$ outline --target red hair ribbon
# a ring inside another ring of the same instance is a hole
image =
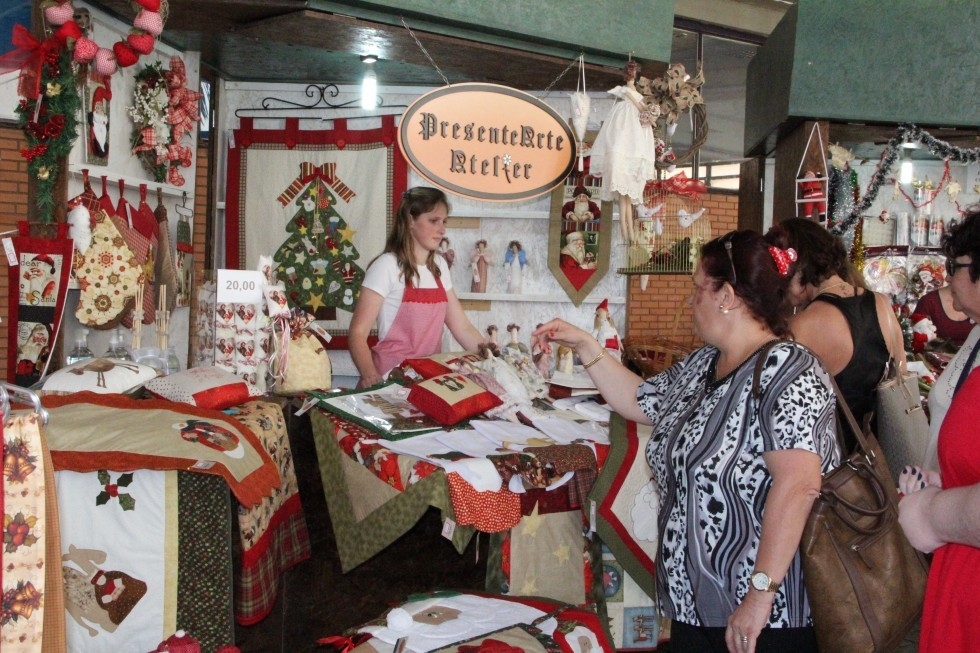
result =
[[[774,246],[770,245],[768,249],[775,263],[780,275],[786,277],[789,272],[789,265],[797,260],[797,252],[791,247],[784,250]]]

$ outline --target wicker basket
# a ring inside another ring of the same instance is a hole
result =
[[[624,358],[626,363],[631,366],[645,378],[658,374],[691,352],[691,348],[669,338],[660,336],[655,336],[636,340],[624,339]]]

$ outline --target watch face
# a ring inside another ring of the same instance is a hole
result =
[[[762,591],[766,591],[770,584],[770,579],[764,572],[758,572],[753,574],[751,578],[752,584],[755,589]]]

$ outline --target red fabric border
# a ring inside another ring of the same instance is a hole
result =
[[[225,267],[229,269],[241,269],[242,261],[241,205],[242,191],[240,180],[243,150],[256,143],[281,145],[289,150],[298,145],[319,145],[343,149],[349,144],[363,145],[381,143],[391,150],[393,160],[390,216],[394,215],[402,194],[407,189],[407,178],[408,164],[398,145],[395,115],[381,116],[382,124],[380,128],[361,130],[348,130],[348,119],[335,119],[333,130],[298,130],[298,118],[287,118],[284,129],[256,130],[253,118],[240,118],[240,128],[233,131],[235,147],[228,149],[226,190],[225,227],[226,236]]]
[[[611,485],[611,490],[607,494],[605,500],[599,504],[597,508],[598,512],[615,532],[623,543],[650,574],[654,574],[654,562],[638,544],[611,508],[612,501],[630,472],[630,465],[624,464],[618,467]],[[639,443],[636,429],[636,423],[632,421],[626,421],[626,439],[628,444],[623,461],[630,461],[634,459],[637,453]]]
[[[230,489],[241,504],[247,507],[258,505],[271,491],[281,485],[280,475],[277,467],[256,435],[242,423],[225,413],[161,399],[133,399],[120,394],[99,394],[83,390],[70,395],[42,397],[44,407],[53,408],[82,403],[94,404],[114,408],[138,410],[156,409],[179,412],[233,425],[239,431],[258,453],[263,461],[260,467],[239,482],[231,474],[223,465],[216,465],[208,470],[190,468],[197,462],[185,458],[147,455],[113,451],[81,452],[58,450],[51,450],[52,460],[56,470],[87,472],[108,468],[123,472],[139,469],[176,470],[197,472],[218,475],[225,479]]]

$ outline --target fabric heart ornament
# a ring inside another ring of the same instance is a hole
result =
[[[82,31],[78,24],[73,20],[69,20],[60,26],[54,33],[55,38],[60,42],[67,45],[72,41],[76,40],[82,36]]]
[[[62,4],[56,4],[45,7],[44,12],[45,19],[52,25],[60,26],[68,21],[73,19],[74,13],[74,8],[70,2],[66,2]]]
[[[98,44],[90,39],[83,36],[76,39],[73,52],[73,58],[76,63],[89,63],[95,58],[96,54],[99,50]]]
[[[144,55],[148,55],[154,50],[155,39],[153,35],[145,32],[136,32],[128,34],[126,42],[135,52]]]
[[[156,37],[162,33],[163,27],[163,20],[159,13],[143,9],[137,15],[133,23],[134,27],[149,33]]]
[[[99,47],[94,57],[94,64],[97,72],[102,75],[110,76],[116,72],[117,68],[116,57],[113,51]]]
[[[160,8],[161,4],[160,0],[134,0],[135,2],[148,11],[153,12],[158,12]]]
[[[139,56],[130,46],[120,40],[113,45],[113,50],[118,66],[125,68],[133,65],[138,61]]]

